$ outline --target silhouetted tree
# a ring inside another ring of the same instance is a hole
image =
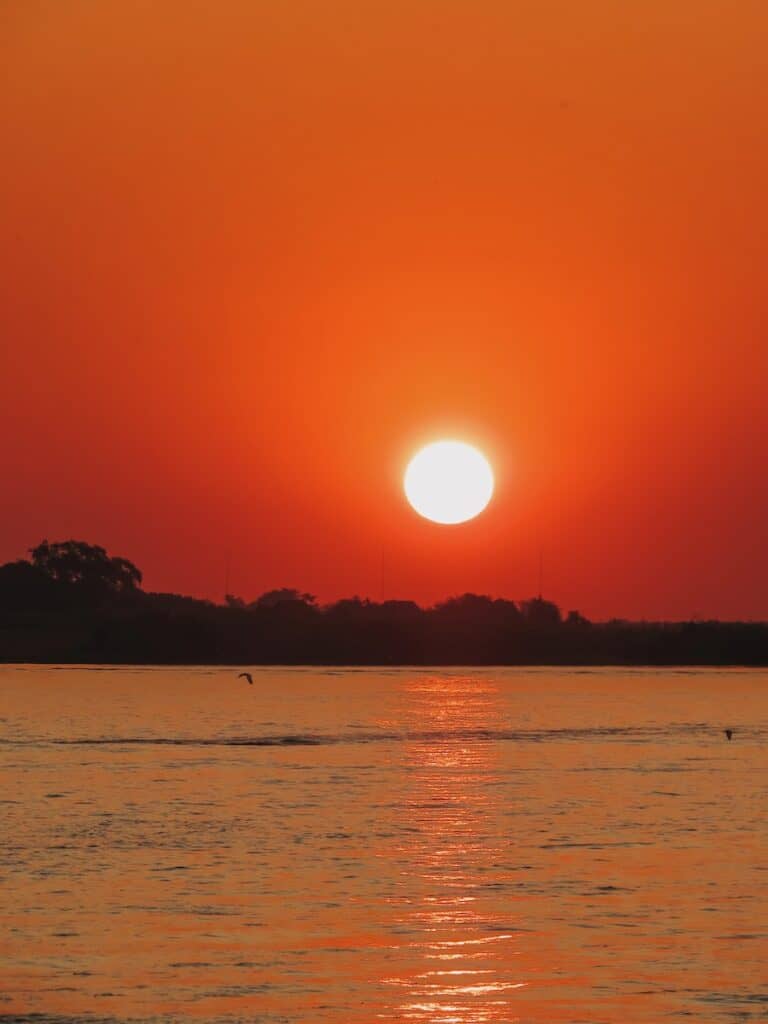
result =
[[[75,586],[92,595],[108,594],[115,595],[133,591],[140,587],[143,575],[132,562],[120,557],[110,557],[103,547],[73,540],[51,543],[46,540],[30,551],[33,565],[55,583]]]
[[[382,618],[392,622],[414,622],[423,614],[422,610],[416,602],[409,600],[395,599],[391,599],[381,603],[377,607]]]
[[[434,615],[443,620],[460,622],[466,624],[483,624],[499,626],[508,626],[518,623],[522,617],[520,611],[514,601],[503,599],[494,599],[486,595],[479,595],[472,593],[467,593],[458,596],[454,596],[436,604],[432,610]]]
[[[325,609],[325,616],[331,620],[359,621],[368,617],[368,613],[374,606],[369,599],[356,596],[349,598],[342,599],[329,605]]]
[[[575,628],[582,628],[590,625],[589,620],[582,616],[580,612],[576,610],[570,610],[564,623],[568,626]]]
[[[486,595],[479,595],[472,593],[463,593],[465,594],[450,597],[443,601],[435,604],[433,609],[436,614],[444,618],[462,619],[466,621],[481,619],[486,619],[493,603],[492,599]]]
[[[529,625],[536,627],[551,627],[561,625],[561,614],[557,605],[540,597],[521,602],[522,615]]]
[[[248,606],[252,608],[273,608],[281,604],[291,602],[314,606],[316,602],[316,597],[310,593],[302,592],[293,588],[279,588],[264,593]]]

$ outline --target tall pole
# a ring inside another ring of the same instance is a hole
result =
[[[539,546],[539,571],[538,582],[539,600],[542,600],[543,592],[543,548],[541,544]]]

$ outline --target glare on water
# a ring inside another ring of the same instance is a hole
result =
[[[4,780],[0,803],[0,1022],[43,1013],[58,1024],[91,1018],[119,1021],[284,1022],[479,1024],[520,1022],[646,1024],[679,1017],[708,1022],[765,1020],[768,1009],[765,878],[768,708],[767,674],[753,671],[566,670],[255,669],[251,688],[230,669],[102,668],[0,667],[0,758]]]

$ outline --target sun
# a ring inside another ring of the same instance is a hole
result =
[[[479,450],[461,441],[443,440],[428,445],[420,450],[409,462],[404,477],[404,490],[409,503],[421,516],[440,524],[458,524],[474,518],[488,505],[494,491],[494,476],[489,462]]]

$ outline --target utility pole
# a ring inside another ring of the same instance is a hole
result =
[[[225,563],[225,581],[224,592],[225,600],[230,591],[230,579],[231,557],[231,549],[227,549]]]
[[[542,600],[543,594],[543,548],[541,544],[539,546],[539,561],[538,584],[538,596],[539,600]]]

